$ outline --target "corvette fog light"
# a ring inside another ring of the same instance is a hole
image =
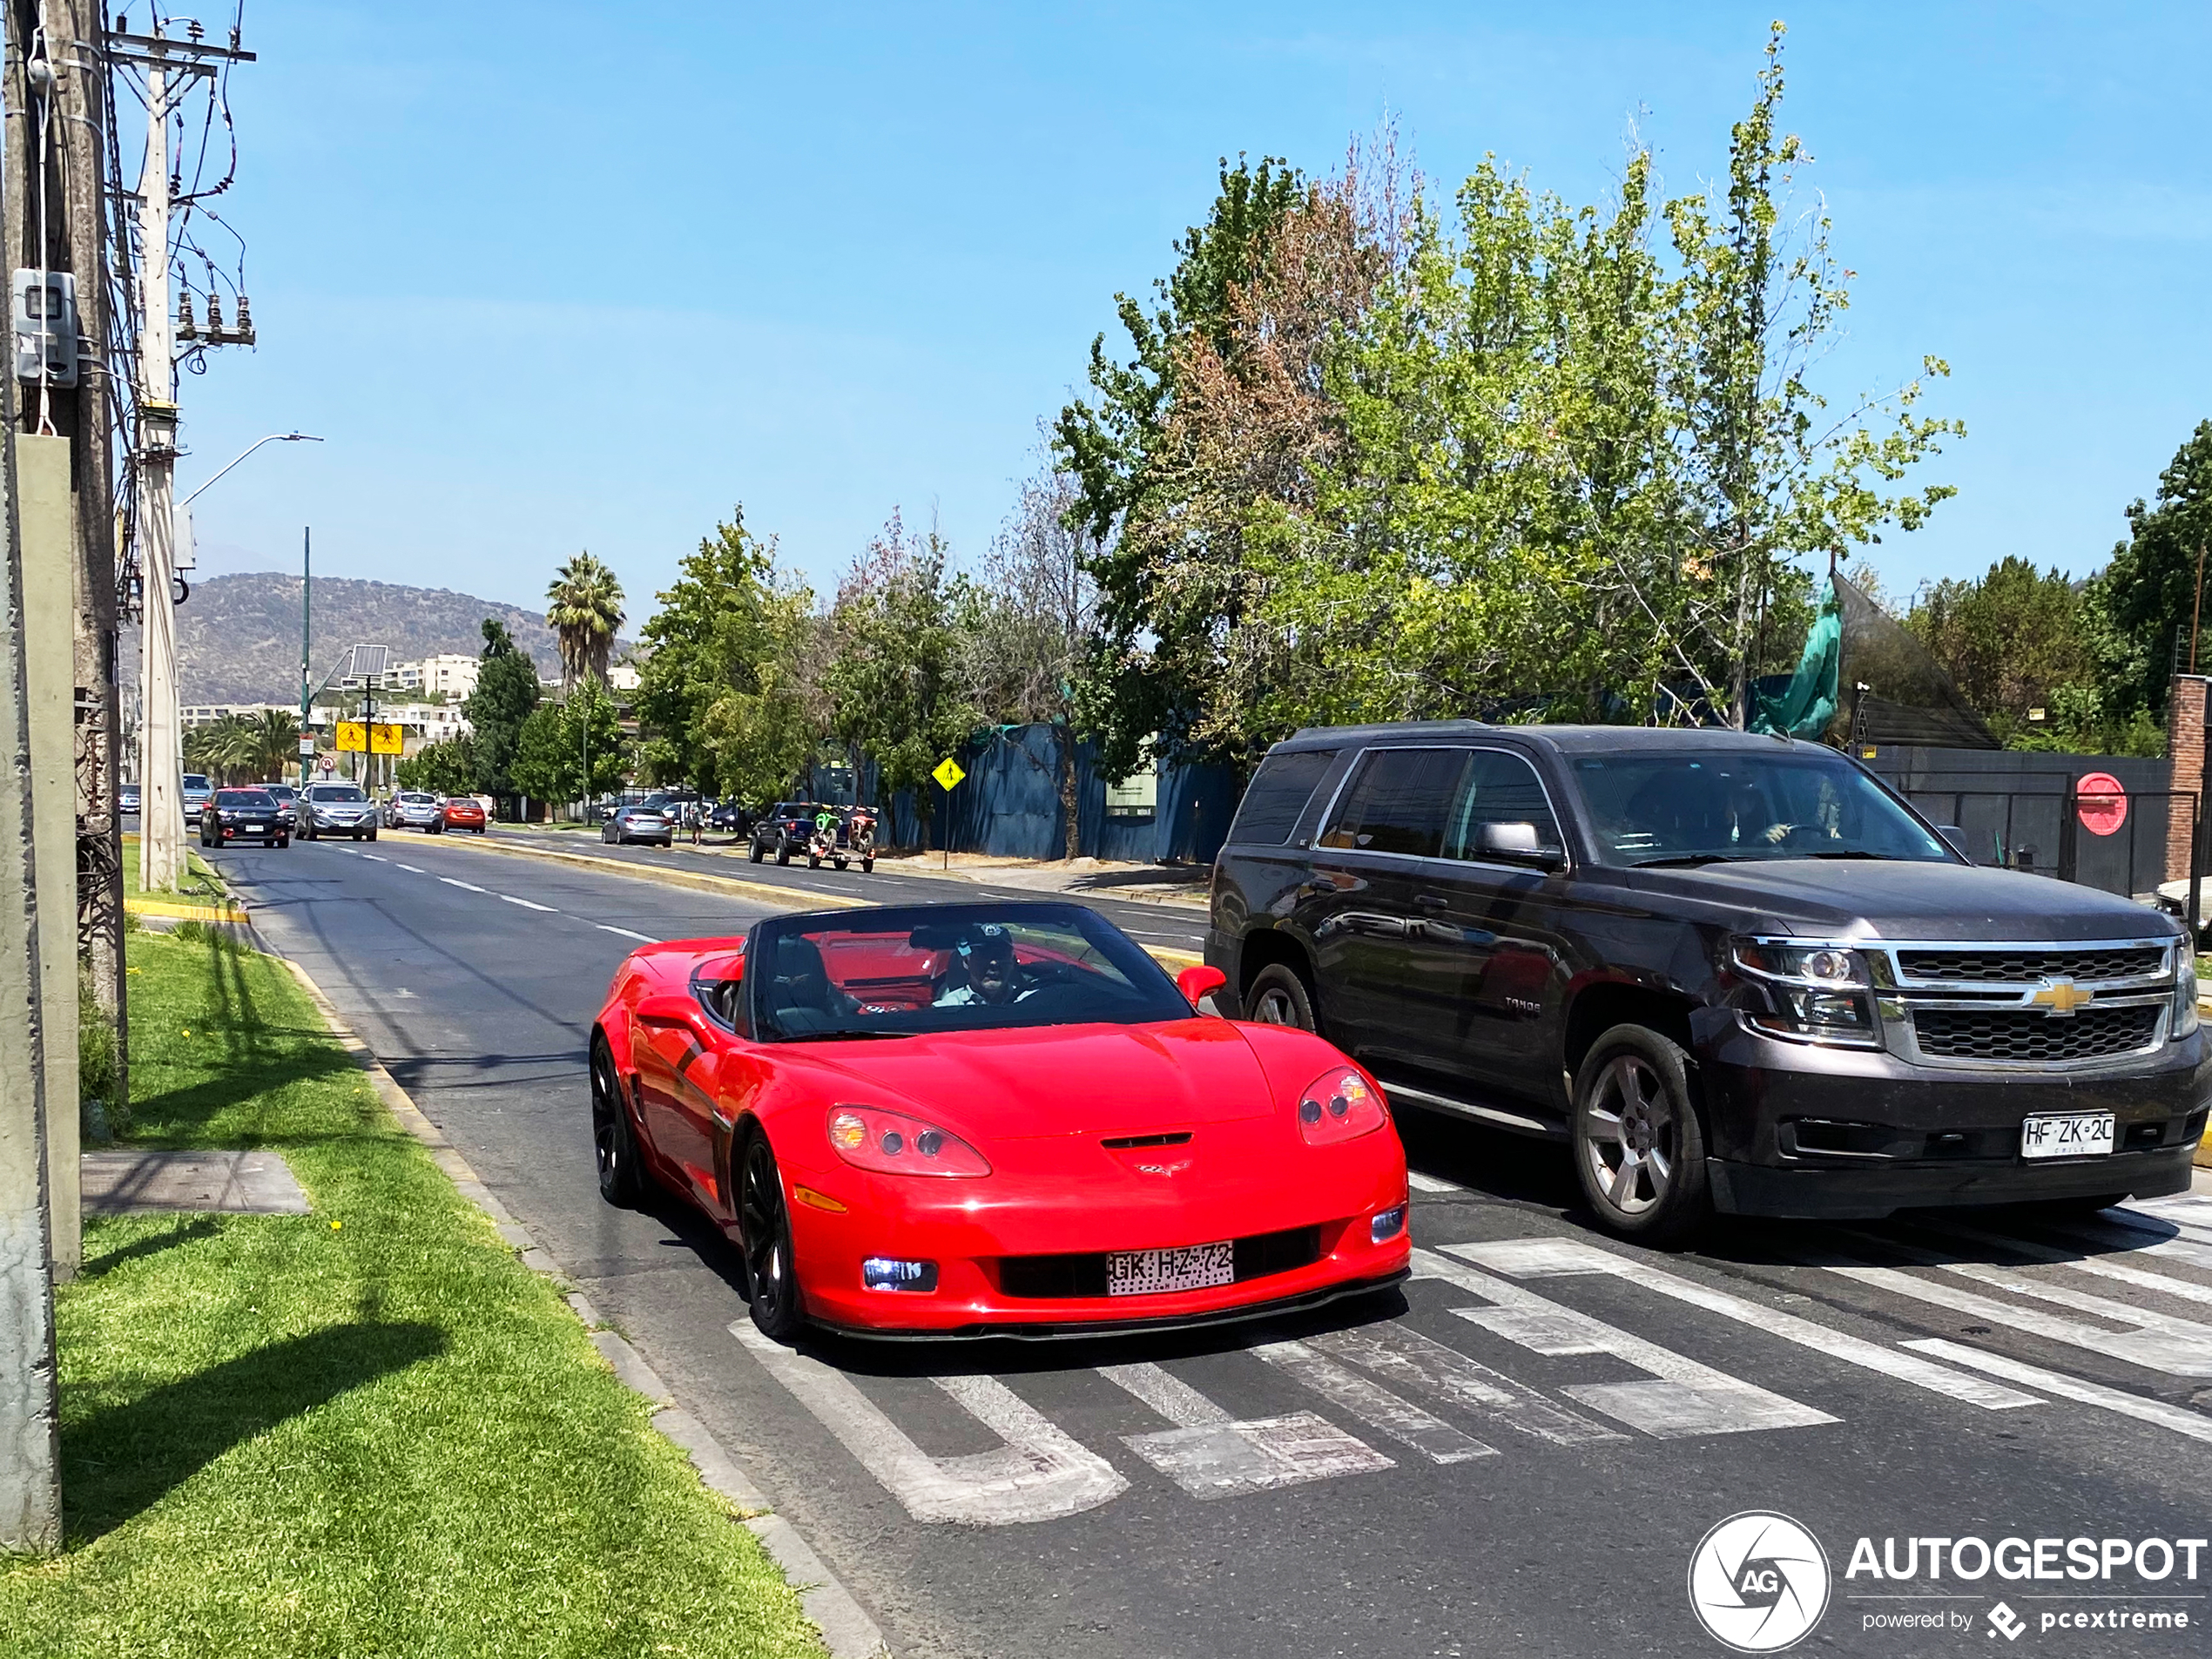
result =
[[[1406,1217],[1406,1207],[1402,1204],[1376,1214],[1371,1221],[1371,1242],[1379,1244],[1396,1236],[1405,1228]]]
[[[938,1285],[938,1267],[934,1262],[869,1257],[862,1262],[864,1287],[871,1291],[934,1292]]]

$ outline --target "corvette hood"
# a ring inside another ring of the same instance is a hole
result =
[[[809,1061],[840,1076],[821,1080],[849,1101],[914,1111],[962,1133],[989,1140],[1089,1135],[1149,1134],[1267,1116],[1277,1109],[1267,1079],[1238,1028],[1225,1021],[1194,1019],[1148,1026],[1067,1026],[938,1034],[867,1043],[807,1045]]]

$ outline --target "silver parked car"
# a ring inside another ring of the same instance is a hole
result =
[[[618,807],[602,826],[602,841],[621,846],[636,840],[668,847],[672,846],[673,826],[669,815],[658,808],[644,805],[627,805]]]
[[[185,772],[181,780],[181,805],[188,825],[196,827],[199,818],[213,792],[210,779],[206,774]]]
[[[444,814],[442,803],[438,796],[421,791],[402,791],[395,795],[385,809],[385,826],[395,829],[415,828],[435,833],[442,833],[444,827]]]
[[[318,840],[326,835],[348,836],[355,840],[376,840],[378,830],[378,810],[361,786],[353,783],[330,782],[310,784],[300,802],[298,833],[303,840]]]

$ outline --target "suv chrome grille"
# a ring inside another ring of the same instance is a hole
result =
[[[2159,974],[2166,966],[2166,951],[2158,946],[2142,947],[2091,947],[2080,949],[1900,949],[1896,953],[1899,971],[1911,981],[1959,982],[2027,982],[2063,976],[2080,981],[2119,980]]]
[[[2156,1036],[2163,1009],[2152,1005],[2087,1009],[2070,1018],[2052,1018],[2041,1010],[1915,1008],[1912,1015],[1919,1047],[1925,1055],[1944,1059],[2020,1062],[2082,1061],[2121,1055],[2148,1048]]]

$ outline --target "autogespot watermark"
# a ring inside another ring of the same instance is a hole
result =
[[[1923,1639],[1937,1632],[1980,1636],[2006,1647],[2029,1634],[2107,1633],[2129,1635],[2203,1629],[2212,1616],[2199,1575],[2212,1570],[2212,1539],[2187,1537],[1885,1536],[1857,1538],[1837,1591],[1828,1555],[1808,1527],[1775,1512],[1749,1511],[1728,1517],[1706,1534],[1692,1553],[1688,1585],[1692,1608],[1709,1635],[1736,1652],[1781,1652],[1812,1633],[1835,1595],[1848,1602],[1862,1633]],[[1986,1601],[1993,1580],[2024,1607]]]

